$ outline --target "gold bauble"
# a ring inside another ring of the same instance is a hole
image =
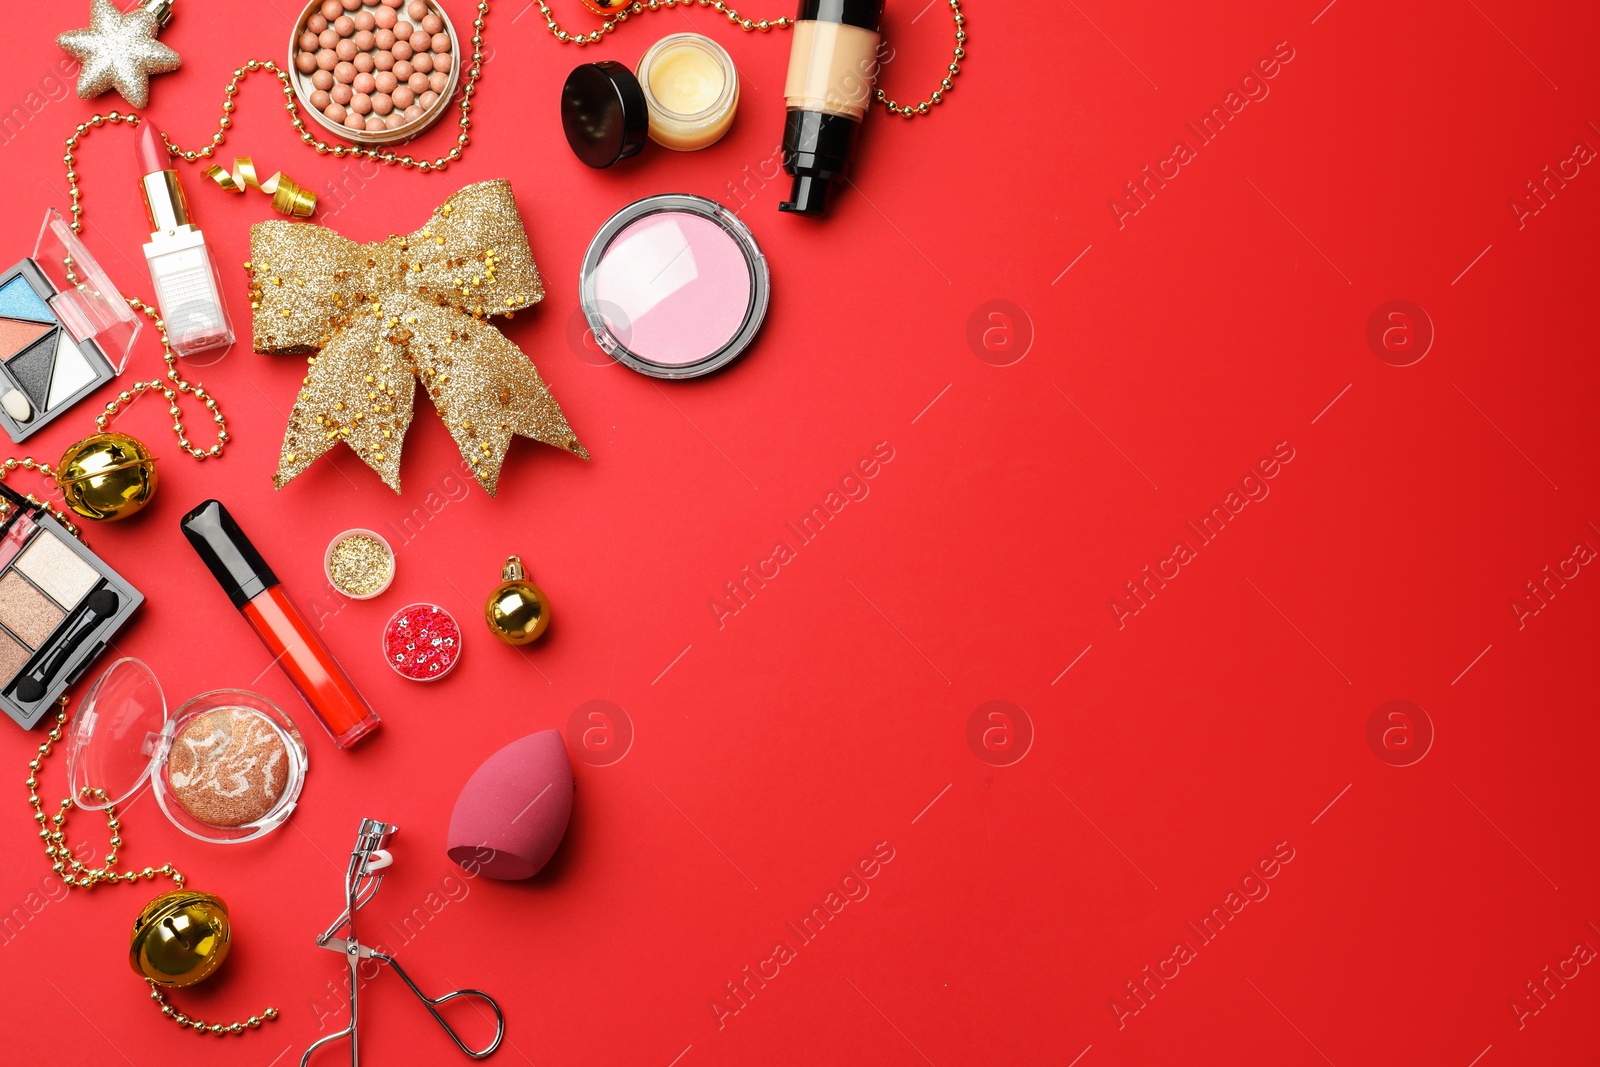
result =
[[[525,645],[537,640],[547,629],[550,619],[550,604],[544,593],[527,578],[520,557],[514,555],[509,557],[502,571],[502,583],[490,594],[484,612],[489,629],[499,640],[512,645]]]
[[[157,485],[155,458],[141,441],[120,433],[106,432],[95,434],[70,446],[57,466],[56,479],[68,507],[78,515],[88,519],[111,521],[125,518],[138,512],[151,500]]]
[[[211,975],[227,956],[230,944],[230,927],[226,904],[220,897],[182,888],[159,896],[148,903],[134,922],[130,951],[130,963],[138,974],[161,985],[182,987],[196,984]]]

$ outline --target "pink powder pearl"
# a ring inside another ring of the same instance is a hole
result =
[[[423,109],[427,110],[432,108],[439,98],[439,93],[430,90],[421,94],[418,98],[418,102]]]
[[[347,114],[345,107],[337,103],[331,103],[324,111],[325,117],[335,124],[343,124],[346,118]]]
[[[386,129],[386,125],[383,119],[375,115],[368,115],[365,120],[365,128],[367,132],[381,132]]]
[[[417,52],[411,61],[414,70],[424,73],[431,73],[433,69],[433,60],[431,54],[427,52]]]
[[[432,61],[436,71],[447,73],[450,71],[453,65],[453,60],[450,54],[445,53],[443,54],[435,54]]]
[[[367,95],[359,92],[354,95],[350,104],[350,109],[358,114],[363,115],[367,114],[372,111],[372,107],[371,98]]]
[[[351,83],[358,73],[352,64],[347,62],[339,62],[334,69],[334,74],[336,81],[347,84]]]
[[[320,12],[325,19],[331,22],[341,15],[342,11],[342,6],[339,0],[324,0],[320,8]]]
[[[424,115],[424,110],[420,105],[412,104],[405,109],[404,113],[404,117],[407,122],[414,121],[420,118]]]
[[[391,50],[396,41],[396,37],[392,30],[388,29],[380,29],[374,32],[374,42],[376,47],[380,50],[386,51]]]
[[[414,27],[409,23],[402,20],[396,23],[394,30],[397,39],[404,40],[409,40],[415,31]]]
[[[391,97],[385,94],[379,93],[370,97],[372,111],[381,116],[390,114],[393,110],[393,102]]]
[[[319,69],[326,71],[332,71],[339,62],[336,54],[331,48],[320,50],[316,55],[316,63]]]
[[[369,29],[365,30],[358,29],[351,39],[354,44],[360,51],[365,52],[369,51],[374,47],[375,41],[375,33]]]
[[[433,35],[430,42],[432,51],[437,54],[442,55],[447,55],[453,52],[451,38],[446,34],[441,32]]]
[[[363,6],[364,0],[341,0],[344,10],[348,12],[355,12]]]
[[[390,94],[394,93],[398,82],[397,76],[390,71],[381,71],[374,75],[374,81],[376,90],[381,93]]]
[[[395,106],[400,109],[407,110],[415,103],[416,95],[409,87],[404,85],[391,88],[390,92]]]
[[[413,54],[413,50],[408,41],[402,40],[397,40],[391,50],[396,60],[409,60]]]
[[[355,32],[354,20],[348,15],[341,15],[332,23],[332,28],[342,37],[348,37]]]
[[[369,73],[373,71],[374,67],[374,63],[373,56],[369,53],[365,52],[361,52],[351,61],[359,73]]]
[[[408,86],[415,92],[419,93],[427,91],[431,88],[430,76],[419,72],[414,72],[407,81]]]
[[[372,31],[375,27],[376,22],[374,13],[364,10],[359,10],[352,16],[355,24],[358,31]]]
[[[386,72],[392,69],[395,65],[395,60],[392,54],[388,51],[379,51],[373,54],[374,64],[377,70]]]
[[[308,31],[300,35],[298,42],[299,48],[305,51],[315,52],[319,48],[320,44],[317,33]]]
[[[396,13],[392,9],[386,8],[379,8],[374,14],[374,20],[377,27],[383,29],[388,29],[392,30],[398,21]]]
[[[295,68],[302,74],[309,74],[318,69],[316,56],[313,52],[302,51],[295,56]]]
[[[319,34],[328,28],[328,19],[318,12],[307,19],[306,25],[306,29],[313,34]]]
[[[371,94],[375,88],[375,80],[372,75],[363,73],[357,73],[352,83],[353,92],[361,94]]]
[[[414,53],[421,53],[431,51],[431,36],[418,29],[411,37],[409,41]]]
[[[423,30],[430,35],[439,34],[443,29],[443,20],[439,15],[431,13],[425,16],[420,23]]]
[[[381,2],[385,8],[396,9],[400,7],[402,0],[381,0]]]
[[[401,81],[407,81],[411,76],[414,71],[414,66],[410,61],[402,60],[395,63],[393,70],[395,77]]]
[[[321,90],[314,90],[310,95],[309,99],[312,107],[320,111],[325,111],[331,103],[331,98],[328,92]]]
[[[360,131],[365,129],[365,117],[350,111],[345,117],[344,124],[348,129]]]
[[[442,94],[448,86],[449,80],[447,75],[441,72],[436,72],[427,76],[430,90]]]
[[[360,51],[353,40],[346,38],[340,40],[335,47],[335,52],[339,59],[345,61],[352,61]]]
[[[334,102],[342,106],[349,105],[353,96],[353,91],[348,84],[338,83],[330,91],[330,95]]]
[[[405,119],[400,113],[395,112],[384,117],[385,129],[392,130],[398,129],[405,124]]]
[[[330,70],[319,69],[311,75],[311,81],[315,89],[324,91],[331,90],[336,83]]]
[[[331,28],[326,28],[319,35],[318,42],[321,48],[331,50],[336,46],[340,38],[337,32]]]
[[[428,14],[428,6],[425,0],[411,0],[406,9],[408,16],[414,20],[420,20]]]

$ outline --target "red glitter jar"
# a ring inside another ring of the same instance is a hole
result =
[[[424,682],[438,680],[448,674],[460,659],[462,648],[462,633],[455,619],[440,606],[418,602],[401,609],[390,618],[384,629],[382,642],[385,661],[397,673],[407,679]]]

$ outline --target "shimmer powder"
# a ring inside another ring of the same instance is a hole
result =
[[[639,372],[663,378],[693,377],[716,370],[741,354],[750,345],[764,318],[769,297],[769,278],[765,261],[748,229],[733,215],[710,200],[686,195],[663,195],[636,202],[614,216],[593,240],[583,266],[581,298],[587,319],[601,347],[619,361]]]
[[[39,649],[64,618],[64,612],[53,602],[37,590],[17,570],[10,570],[0,580],[0,622],[30,647]]]
[[[99,576],[93,568],[62,542],[50,530],[45,529],[31,542],[15,566],[59,604],[70,610],[99,582]]]
[[[337,536],[330,544],[324,558],[325,572],[331,585],[343,595],[356,599],[370,599],[388,589],[395,572],[395,556],[387,540],[369,530],[353,529]]]
[[[289,778],[289,750],[280,732],[266,717],[248,708],[226,707],[202,713],[183,725],[174,736],[169,757],[168,779],[173,799],[199,821],[218,827],[238,827],[254,823],[270,813],[282,795]]]

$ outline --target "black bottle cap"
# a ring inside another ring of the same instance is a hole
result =
[[[825,213],[830,183],[827,179],[798,174],[793,180],[792,191],[790,199],[779,204],[779,211],[806,215],[819,215]]]
[[[812,20],[850,25],[876,32],[880,30],[885,0],[801,0],[797,20]]]
[[[184,516],[181,523],[184,534],[237,609],[241,608],[261,592],[279,584],[277,578],[222,504],[214,499],[206,501]]]
[[[633,73],[624,64],[606,60],[577,66],[569,75],[562,89],[561,112],[563,130],[570,146],[581,161],[593,168],[604,168],[639,153],[648,138],[648,108],[642,88]]]

